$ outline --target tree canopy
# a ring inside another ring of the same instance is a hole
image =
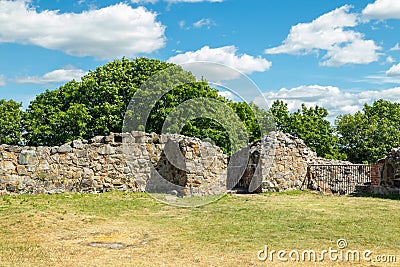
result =
[[[334,130],[331,126],[329,121],[325,118],[328,116],[328,112],[325,108],[317,106],[308,108],[303,104],[296,112],[290,113],[288,109],[287,104],[282,101],[277,100],[273,104],[270,111],[274,117],[276,124],[278,130],[288,133],[304,140],[307,146],[317,153],[321,157],[333,159],[344,159],[345,155],[339,153],[337,144],[338,142],[338,137],[334,134]]]
[[[21,137],[22,137],[21,133],[22,119],[23,113],[21,109],[22,104],[11,100],[8,101],[3,99],[0,102],[0,144],[11,144],[15,145],[21,143]]]
[[[55,90],[49,90],[37,96],[30,104],[26,111],[25,122],[25,138],[28,145],[58,145],[71,140],[82,138],[89,138],[96,135],[103,135],[108,133],[121,131],[124,114],[130,100],[141,85],[155,73],[168,67],[172,64],[153,59],[141,58],[135,60],[123,59],[110,62],[83,76],[81,82],[71,81]]]
[[[204,139],[211,139],[227,153],[237,149],[230,144],[241,145],[237,142],[229,139],[234,132],[237,136],[233,140],[243,140],[243,134],[237,134],[240,130],[240,123],[232,124],[235,119],[228,114],[237,112],[236,116],[242,120],[250,141],[260,138],[261,134],[256,118],[266,114],[258,112],[258,117],[252,112],[250,106],[245,103],[234,103],[219,95],[217,90],[210,87],[205,80],[197,81],[195,76],[176,65],[153,59],[139,58],[132,60],[124,58],[110,62],[83,76],[80,82],[74,81],[69,82],[55,90],[49,90],[39,95],[31,102],[24,115],[24,137],[28,145],[59,145],[75,139],[85,139],[98,135],[104,135],[110,132],[121,132],[124,125],[124,120],[127,116],[133,121],[149,108],[147,103],[142,99],[155,97],[156,101],[148,115],[145,125],[136,125],[128,130],[143,130],[150,132],[161,133],[164,123],[170,114],[178,106],[186,101],[194,99],[215,99],[220,107],[213,110],[208,117],[202,118],[193,117],[181,128],[179,133]],[[195,110],[189,106],[180,116],[184,118],[194,114],[200,114],[206,110]],[[220,115],[215,118],[213,114]],[[225,122],[231,126],[226,127]]]
[[[381,99],[376,101],[371,105],[365,104],[363,110],[357,112],[353,115],[349,114],[338,116],[335,122],[336,126],[336,130],[339,136],[339,147],[341,152],[347,154],[349,160],[355,163],[370,162],[374,162],[381,158],[385,157],[392,148],[400,146],[400,104]]]

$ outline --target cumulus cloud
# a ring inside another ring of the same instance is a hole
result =
[[[366,7],[362,12],[362,13],[366,18],[377,19],[400,19],[400,1],[396,0],[377,0],[373,3],[369,3]]]
[[[88,73],[80,69],[78,69],[71,67],[66,67],[68,68],[54,70],[45,74],[42,76],[31,76],[19,78],[15,79],[17,83],[22,83],[43,84],[66,82],[73,80],[80,81],[81,77]]]
[[[386,75],[389,76],[400,76],[400,63],[396,65],[393,65],[387,72],[386,70]]]
[[[300,108],[302,103],[309,107],[318,105],[324,107],[329,111],[329,115],[328,119],[333,123],[334,118],[340,114],[346,114],[350,113],[352,114],[362,109],[365,103],[371,104],[376,100],[383,98],[394,102],[398,102],[400,98],[400,87],[377,91],[375,90],[368,90],[357,93],[351,93],[343,91],[337,87],[332,86],[310,85],[304,85],[298,87],[289,89],[283,88],[278,91],[263,93],[269,104],[272,104],[274,100],[282,100],[288,104],[288,107],[291,112],[295,111]]]
[[[6,84],[6,80],[5,82],[6,78],[4,75],[0,75],[0,86],[5,86]]]
[[[0,0],[0,43],[15,43],[35,45],[49,49],[60,50],[70,55],[79,56],[92,56],[103,59],[110,59],[123,56],[134,56],[141,53],[150,53],[161,48],[165,45],[164,27],[161,23],[156,21],[156,13],[150,12],[142,7],[133,8],[126,4],[122,3],[100,9],[91,10],[80,13],[62,13],[58,11],[46,10],[38,12],[35,8],[29,6],[29,1],[20,0],[14,1]]]
[[[203,18],[198,21],[194,23],[193,22],[193,27],[196,28],[200,28],[205,27],[209,29],[213,26],[217,25],[216,24],[214,21],[208,18]]]
[[[353,28],[359,24],[359,20],[356,14],[349,13],[351,6],[345,5],[321,16],[310,23],[300,23],[292,27],[289,34],[280,46],[267,49],[263,52],[267,54],[280,54],[282,53],[303,55],[323,51],[327,52],[323,58],[324,60],[320,65],[329,66],[340,66],[346,64],[367,64],[377,61],[379,57],[378,50],[381,50],[381,47],[377,46],[373,40],[365,40],[363,34],[349,29]]]
[[[323,58],[327,60],[321,63],[321,65],[326,66],[339,66],[347,64],[368,64],[377,61],[380,55],[376,51],[380,49],[373,40],[365,40],[357,39],[352,42],[347,44],[343,47],[335,46],[331,48]]]
[[[400,51],[400,47],[399,43],[396,43],[395,46],[390,49],[390,51]]]
[[[254,72],[263,72],[268,70],[272,64],[271,62],[261,57],[254,57],[247,54],[237,54],[237,48],[234,46],[226,46],[218,48],[210,48],[209,46],[205,46],[197,51],[191,51],[171,57],[167,61],[179,64],[198,62],[210,62],[217,63],[228,66],[245,74],[250,74]],[[241,74],[234,70],[228,72],[228,68],[222,66],[214,65],[213,69],[203,69],[201,70],[208,74],[205,79],[216,80],[219,78],[223,80],[228,80],[237,78]],[[208,68],[213,65],[204,65]],[[201,68],[202,64],[198,64],[199,68]]]

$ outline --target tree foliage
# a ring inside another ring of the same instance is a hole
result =
[[[152,59],[142,58],[131,60],[125,58],[108,63],[82,77],[81,82],[73,81],[69,82],[55,90],[49,90],[37,96],[30,104],[24,117],[24,136],[28,145],[59,145],[75,139],[86,139],[96,135],[103,135],[112,132],[121,132],[127,117],[132,122],[139,121],[142,116],[146,117],[148,121],[135,124],[127,130],[143,130],[150,132],[161,133],[164,124],[173,112],[177,118],[190,118],[185,124],[175,130],[179,133],[204,139],[211,139],[227,153],[236,150],[235,146],[243,146],[238,140],[245,140],[242,129],[248,134],[250,142],[260,138],[261,134],[257,120],[265,115],[259,108],[255,115],[250,106],[244,103],[234,103],[218,95],[218,91],[210,87],[205,80],[197,81],[195,76],[174,64]],[[175,109],[186,101],[194,99],[212,99],[216,101],[209,105],[215,108],[207,111],[207,106],[202,103],[194,104],[179,112]],[[148,114],[143,114],[149,109],[149,104],[142,99],[152,98],[157,99]],[[203,117],[195,117],[204,113],[210,115]]]
[[[313,151],[317,152],[318,156],[333,159],[344,159],[345,155],[339,153],[337,144],[338,142],[338,137],[334,135],[334,130],[330,123],[326,118],[328,116],[328,112],[325,108],[317,106],[308,108],[303,104],[296,112],[290,113],[288,109],[287,104],[282,101],[275,101],[270,110],[275,120],[277,129],[279,130],[297,137],[303,139],[307,146],[311,148]]]
[[[21,109],[22,104],[11,100],[8,101],[3,99],[0,102],[0,144],[11,144],[15,145],[21,143],[21,127],[22,115],[23,113]]]
[[[207,140],[211,140],[228,154],[245,145],[244,140],[255,141],[272,130],[277,129],[303,139],[308,146],[322,157],[340,159],[347,159],[355,163],[373,162],[387,154],[391,148],[400,146],[400,104],[378,99],[372,106],[365,104],[363,110],[356,113],[338,116],[333,128],[327,119],[328,113],[326,109],[318,106],[307,108],[304,104],[297,112],[290,113],[286,103],[276,100],[268,112],[252,103],[234,102],[218,95],[218,91],[210,87],[205,80],[196,81],[195,76],[174,64],[146,58],[129,59],[123,58],[108,63],[91,71],[79,81],[71,81],[54,90],[48,90],[40,94],[32,101],[25,112],[21,110],[21,104],[14,101],[0,100],[0,142],[8,144],[47,145],[59,145],[75,139],[87,139],[97,135],[104,135],[110,132],[121,132],[126,118],[140,118],[142,111],[148,110],[148,103],[141,101],[147,97],[155,97],[156,101],[147,115],[147,121],[137,125],[136,130],[161,133],[168,123],[167,131],[198,137]],[[134,110],[126,110],[129,104],[133,104]],[[185,108],[181,108],[184,103],[188,103]],[[157,80],[152,78],[157,74]]]
[[[121,132],[126,118],[140,118],[141,112],[148,109],[148,103],[141,101],[147,97],[155,97],[156,101],[147,115],[147,121],[133,129],[159,133],[165,130],[212,141],[223,149],[224,153],[230,153],[245,145],[244,140],[255,141],[272,130],[277,129],[303,139],[308,146],[322,157],[340,159],[347,159],[355,163],[373,162],[387,154],[391,148],[400,146],[400,104],[380,99],[371,105],[365,104],[362,110],[353,114],[339,115],[333,128],[327,119],[328,113],[326,109],[318,106],[307,108],[304,104],[297,112],[290,113],[286,103],[276,100],[268,112],[252,103],[234,102],[218,95],[218,91],[210,87],[205,80],[196,81],[195,76],[174,64],[146,58],[129,59],[123,58],[108,63],[91,71],[78,82],[73,80],[54,90],[48,90],[40,94],[32,101],[25,112],[21,110],[21,104],[11,100],[0,100],[0,142],[8,144],[49,145],[59,145],[75,139],[87,139],[97,135],[104,135],[110,132]],[[130,102],[134,109],[126,110]],[[157,80],[152,78],[157,74]]]
[[[138,88],[155,73],[168,67],[172,64],[153,59],[141,58],[134,60],[124,58],[120,60],[114,60],[82,77],[82,82],[71,81],[55,90],[47,91],[37,96],[30,104],[26,112],[25,125],[27,143],[31,145],[58,145],[71,140],[82,138],[89,138],[96,135],[102,135],[112,132],[121,132],[123,119],[126,107]]]
[[[365,104],[362,111],[358,111],[354,115],[348,114],[338,116],[335,122],[336,126],[336,130],[340,138],[339,145],[342,152],[347,154],[350,161],[357,163],[368,162],[374,162],[379,159],[385,157],[392,147],[400,147],[400,104],[384,100],[378,100],[371,105]]]

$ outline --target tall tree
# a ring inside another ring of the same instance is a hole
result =
[[[243,123],[246,129],[249,141],[251,142],[255,141],[259,139],[263,136],[274,130],[275,130],[274,119],[269,112],[253,103],[239,102],[229,102],[228,104],[234,111],[239,117]]]
[[[290,113],[287,107],[287,104],[279,100],[274,102],[270,110],[275,120],[277,129],[303,139],[307,146],[317,153],[321,157],[335,159],[344,159],[346,155],[339,153],[337,144],[338,142],[338,137],[334,135],[334,130],[330,123],[326,118],[328,116],[328,112],[325,108],[317,106],[308,108],[303,104],[296,112]]]
[[[7,101],[3,99],[0,102],[0,144],[10,144],[15,145],[21,143],[22,139],[21,138],[21,124],[23,113],[24,112],[20,109],[22,105],[21,103],[18,103],[12,100]]]
[[[339,140],[340,150],[348,155],[349,160],[356,163],[369,162],[374,162],[381,158],[385,157],[392,147],[400,147],[400,104],[381,99],[376,101],[371,105],[365,104],[362,111],[358,111],[354,115],[348,114],[338,116],[335,122],[336,126],[336,130],[340,138]]]
[[[88,124],[92,118],[86,105],[78,102],[80,97],[77,93],[79,83],[72,81],[56,90],[49,90],[37,96],[30,104],[24,115],[24,137],[28,145],[58,145],[76,139],[88,137]]]
[[[24,124],[26,141],[31,145],[58,145],[71,140],[81,138],[89,138],[96,135],[103,135],[108,133],[121,131],[125,111],[130,100],[141,85],[154,74],[173,65],[159,60],[140,58],[133,60],[124,58],[120,60],[115,60],[95,69],[83,77],[81,82],[71,81],[57,89],[39,94],[30,104],[27,110]]]

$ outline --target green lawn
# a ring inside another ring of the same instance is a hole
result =
[[[181,208],[162,204],[145,194],[132,194],[115,192],[96,195],[36,195],[0,196],[0,266],[201,266],[340,266],[344,264],[326,260],[320,263],[279,262],[261,261],[257,260],[257,252],[267,245],[269,249],[280,250],[327,250],[331,247],[337,249],[336,241],[340,238],[345,238],[348,243],[347,249],[363,251],[367,249],[373,251],[374,255],[397,255],[397,263],[384,264],[360,262],[356,266],[400,266],[400,201],[395,200],[365,197],[351,197],[323,196],[315,193],[294,191],[290,193],[280,193],[236,196],[228,195],[215,202],[204,206],[192,208]],[[120,249],[111,249],[104,246],[108,244],[117,244],[125,247]]]

